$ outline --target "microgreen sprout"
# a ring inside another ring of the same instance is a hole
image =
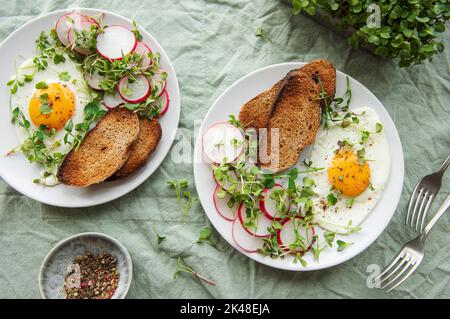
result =
[[[174,281],[182,272],[186,273],[191,274],[193,277],[203,281],[211,285],[215,285],[216,283],[200,274],[191,268],[185,265],[181,256],[179,256],[178,259],[177,266],[177,270],[173,275]]]

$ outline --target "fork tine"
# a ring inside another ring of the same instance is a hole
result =
[[[415,226],[417,232],[419,229],[420,222],[422,218],[422,216],[425,212],[424,209],[426,206],[427,201],[428,203],[429,195],[430,194],[428,191],[424,192],[422,201],[421,202],[419,209],[417,212],[417,216]]]
[[[419,183],[415,186],[415,187],[411,195],[408,206],[407,214],[405,222],[406,225],[409,225],[409,222],[411,217],[414,201],[415,203],[414,199],[418,193]]]
[[[416,199],[415,200],[415,204],[412,212],[410,218],[410,224],[409,222],[410,227],[413,227],[414,223],[414,219],[417,211],[417,207],[419,206],[419,202],[421,198],[422,194],[424,190],[422,189],[420,189]]]
[[[402,263],[402,267],[397,272],[396,276],[389,281],[389,282],[380,288],[384,289],[386,288],[390,285],[396,282],[397,279],[408,269],[409,269],[413,261],[415,261],[415,259],[410,256],[409,256],[403,260],[406,262]]]
[[[372,280],[374,281],[374,282],[378,280],[383,276],[391,269],[396,265],[399,259],[403,257],[403,252],[401,251],[391,262],[383,271],[382,273]]]
[[[385,274],[387,275],[383,278],[382,279],[379,284],[382,286],[381,284],[391,277],[395,274],[396,274],[399,269],[404,265],[406,261],[405,258],[407,256],[403,256],[397,263],[396,267],[391,271]]]
[[[386,291],[386,293],[388,293],[397,287],[401,284],[408,278],[410,277],[413,272],[417,269],[420,263],[415,261],[412,263],[412,267],[409,268],[409,269],[397,283]]]
[[[421,220],[419,230],[420,228],[420,232],[424,231],[423,230],[424,223],[429,209],[430,205],[434,198],[434,194],[431,194],[427,202],[426,206],[422,215],[422,219]]]

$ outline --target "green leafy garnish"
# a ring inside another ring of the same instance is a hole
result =
[[[62,71],[64,72],[60,72],[58,76],[61,81],[66,81],[66,82],[70,81],[71,77],[69,73],[66,71]]]
[[[215,282],[201,275],[197,272],[191,268],[185,265],[181,256],[178,257],[177,267],[177,271],[175,271],[173,275],[174,281],[182,272],[187,273],[192,275],[193,277],[203,281],[211,285],[215,285]]]

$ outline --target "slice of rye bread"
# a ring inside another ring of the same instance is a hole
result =
[[[269,120],[267,131],[265,135],[261,136],[259,143],[260,147],[259,158],[260,166],[274,172],[278,172],[286,169],[296,164],[300,156],[302,150],[313,142],[320,126],[321,114],[321,108],[320,101],[317,97],[320,91],[318,84],[305,73],[290,72],[283,81],[283,86],[278,97],[274,104],[272,115]],[[274,146],[272,151],[272,144],[279,144]]]
[[[114,174],[117,170],[121,168],[128,158],[130,153],[130,147],[137,138],[139,133],[139,120],[137,115],[133,112],[125,108],[116,108],[109,111],[86,136],[77,150],[73,149],[65,158],[58,171],[58,178],[61,183],[74,186],[83,187],[102,182]]]
[[[242,106],[239,115],[239,120],[245,128],[251,127],[256,129],[268,127],[269,120],[271,113],[273,103],[279,93],[281,84],[284,79],[283,79],[278,82],[270,89],[261,93]],[[317,83],[317,76],[319,76],[321,80],[323,88],[326,93],[328,98],[332,99],[334,96],[336,88],[336,71],[332,63],[326,60],[314,60],[300,68],[289,72],[294,74],[302,73],[309,77],[313,78]],[[320,96],[320,90],[317,95]]]
[[[155,118],[151,120],[147,118],[140,118],[139,123],[140,131],[137,140],[130,146],[130,156],[123,166],[111,177],[114,179],[124,177],[130,175],[142,166],[143,166],[150,156],[155,150],[158,145],[162,135],[162,130],[159,121]]]

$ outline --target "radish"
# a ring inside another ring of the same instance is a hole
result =
[[[56,34],[61,43],[65,46],[69,45],[68,38],[68,33],[70,28],[72,27],[73,23],[80,22],[82,19],[80,14],[76,13],[67,13],[63,15],[56,21],[55,28]]]
[[[55,24],[55,28],[56,34],[61,43],[66,47],[69,43],[68,36],[69,30],[73,25],[77,25],[84,21],[90,22],[93,24],[98,24],[94,19],[88,16],[83,15],[79,13],[66,13],[59,18]]]
[[[213,125],[206,130],[203,136],[203,150],[209,160],[216,164],[233,162],[243,151],[243,142],[244,138],[240,130],[228,122],[220,122]]]
[[[152,61],[149,57],[149,54],[152,52],[148,45],[142,42],[138,42],[134,51],[136,53],[140,56],[140,67],[144,70],[145,70],[151,65]]]
[[[103,105],[107,107],[109,109],[111,109],[124,104],[127,103],[119,96],[121,95],[117,92],[119,91],[115,91],[115,94],[113,95],[105,93],[103,99]]]
[[[116,25],[112,25],[105,28],[103,33],[102,33],[97,36],[97,50],[100,55],[106,59],[111,60],[119,60],[123,58],[123,56],[133,52],[137,44],[136,38],[133,32],[127,28],[123,26]]]
[[[164,90],[160,97],[160,101],[161,109],[160,116],[163,116],[167,111],[169,107],[170,101],[169,96],[166,90]]]
[[[234,241],[237,245],[239,247],[246,252],[251,253],[255,253],[259,251],[257,250],[262,248],[264,243],[262,238],[250,235],[242,225],[240,219],[236,218],[233,223],[232,230],[232,237]]]
[[[272,221],[267,218],[263,213],[259,213],[256,218],[254,226],[245,226],[249,219],[246,214],[246,208],[245,204],[241,204],[239,208],[238,214],[238,218],[246,231],[252,236],[264,238],[265,237],[270,237],[270,232],[269,234],[268,227],[272,226]]]
[[[240,204],[237,202],[231,207],[228,206],[228,201],[229,201],[231,197],[229,193],[225,192],[225,197],[220,199],[217,195],[218,192],[223,191],[219,185],[217,185],[213,195],[213,199],[214,205],[218,213],[225,219],[229,221],[232,221],[236,219]]]
[[[119,82],[118,89],[119,95],[120,93],[121,98],[127,102],[135,104],[142,102],[150,95],[151,91],[151,87],[150,82],[145,76],[141,75],[137,75],[133,81],[130,80],[128,76],[124,77]]]
[[[282,219],[280,216],[282,213],[279,212],[277,208],[276,201],[270,198],[271,191],[274,189],[279,188],[284,188],[279,184],[275,184],[273,188],[271,189],[264,189],[262,198],[260,200],[259,205],[261,210],[269,220],[276,220],[278,221]],[[288,207],[288,201],[286,198],[285,203],[286,207]]]
[[[298,221],[301,217],[295,217],[294,219],[286,218],[282,223],[283,228],[277,231],[277,240],[279,245],[284,251],[289,252],[293,252],[289,247],[292,244],[296,241],[295,229],[297,229],[299,234],[304,238],[304,243],[307,252],[310,249],[314,241],[315,230],[313,226],[310,226],[308,230],[307,230],[302,226],[298,223],[294,223],[294,221]],[[299,249],[294,252],[302,253],[305,251],[303,249]]]
[[[220,186],[223,189],[227,191],[232,191],[238,189],[240,189],[242,184],[240,178],[239,179],[234,171],[230,171],[228,174],[229,179],[222,181],[217,180],[213,173],[213,179],[215,180],[216,184]]]
[[[87,20],[89,19],[85,18],[79,22],[74,24],[69,28],[67,37],[68,41],[68,42],[74,51],[82,55],[88,55],[92,54],[92,51],[88,49],[79,46],[76,42],[76,33],[80,33],[83,31],[90,31],[92,27],[97,25],[91,20]]]
[[[155,96],[159,96],[162,95],[166,87],[167,79],[163,80],[162,77],[161,73],[157,73],[153,75],[151,79],[152,86],[152,90],[155,92]]]
[[[98,71],[96,69],[92,74],[86,73],[84,76],[89,86],[96,90],[101,90],[100,83],[103,79],[104,81],[104,76],[99,75]]]

